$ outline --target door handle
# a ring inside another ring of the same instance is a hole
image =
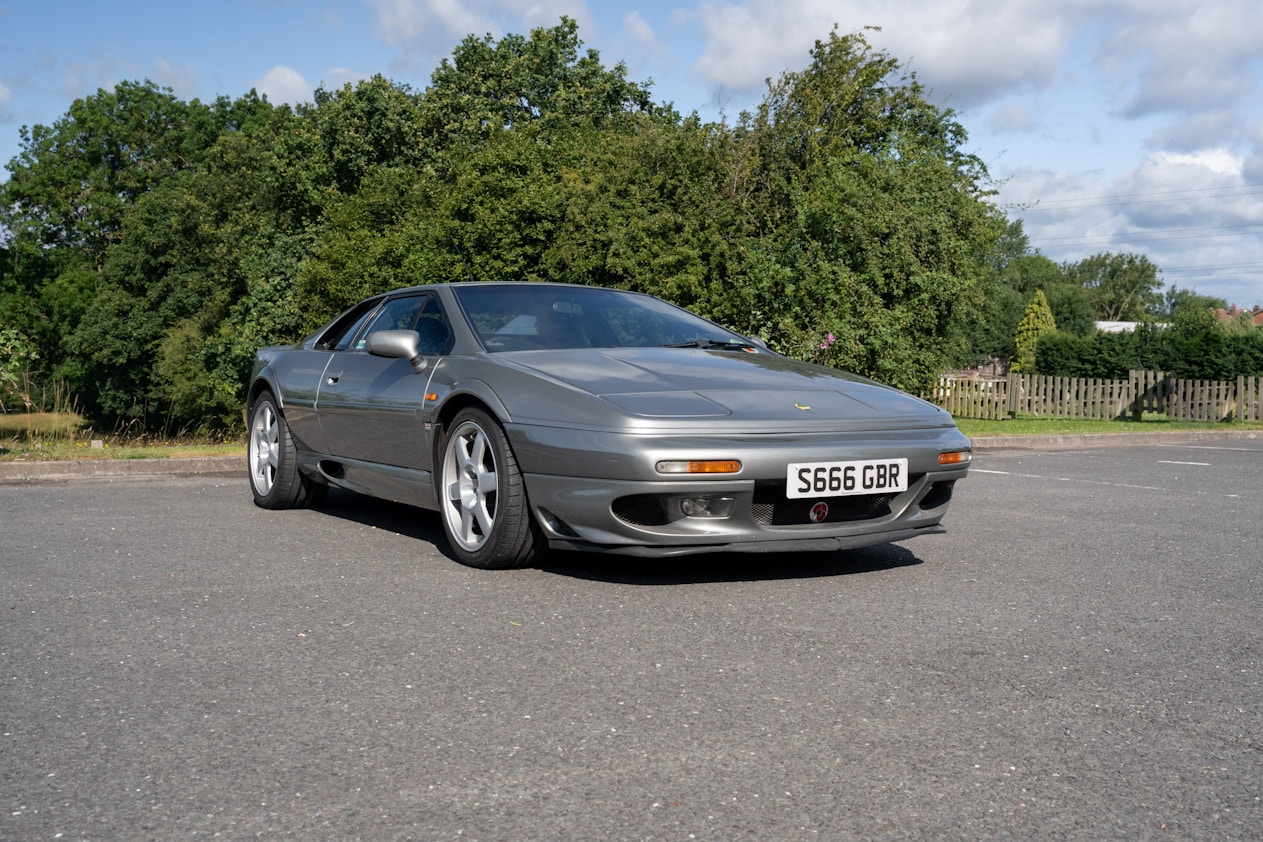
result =
[[[339,380],[342,375],[342,371],[332,373],[328,373],[326,377],[326,385],[335,385]]]

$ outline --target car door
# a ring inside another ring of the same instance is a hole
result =
[[[369,300],[361,303],[338,318],[310,348],[294,350],[278,356],[272,365],[283,403],[286,422],[300,449],[320,453],[328,453],[316,411],[317,396],[324,374],[335,351],[347,348],[355,339],[367,319],[371,318],[378,306],[378,301]]]
[[[431,469],[430,447],[424,429],[423,416],[426,386],[435,366],[429,365],[418,375],[409,360],[375,356],[364,350],[367,335],[378,330],[401,329],[416,330],[422,335],[421,352],[434,357],[445,349],[450,333],[437,301],[430,294],[411,294],[387,300],[346,349],[334,352],[321,380],[317,400],[317,412],[328,450],[334,456],[387,465],[423,470]]]

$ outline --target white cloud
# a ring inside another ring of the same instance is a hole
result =
[[[1193,153],[1154,152],[1119,177],[1108,181],[1090,174],[1028,169],[1015,172],[1002,188],[1001,197],[1010,209],[1010,217],[1021,217],[1032,245],[1057,262],[1077,261],[1098,252],[1144,254],[1163,271],[1162,282],[1244,304],[1263,303],[1263,290],[1256,279],[1263,270],[1263,255],[1257,242],[1263,223],[1263,193],[1248,178],[1247,160],[1231,149],[1213,148]]]
[[[387,45],[400,51],[404,62],[422,63],[448,55],[457,42],[471,34],[479,37],[489,33],[497,37],[508,31],[524,33],[535,27],[555,25],[563,15],[577,19],[581,34],[590,20],[584,0],[365,0],[375,16],[378,35]]]
[[[469,33],[482,32],[488,28],[490,21],[470,5],[455,0],[367,0],[377,19],[377,31],[384,42],[393,47],[407,49],[422,45],[431,48]]]
[[[274,104],[295,104],[309,100],[314,88],[295,70],[282,64],[273,67],[251,83],[252,87]]]
[[[348,84],[354,85],[358,81],[368,78],[368,75],[346,67],[335,67],[329,69],[321,80],[319,84],[329,90],[339,89]]]
[[[935,100],[955,107],[975,150],[989,162],[1001,188],[1000,203],[1023,220],[1032,244],[1056,260],[1077,260],[1097,251],[1135,251],[1149,255],[1159,266],[1176,267],[1167,280],[1229,298],[1253,284],[1252,302],[1260,300],[1263,250],[1263,223],[1263,175],[1263,20],[1255,0],[850,0],[845,5],[834,0],[701,0],[697,14],[706,42],[694,70],[708,85],[760,96],[762,79],[807,66],[811,45],[835,27],[841,35],[878,25],[864,37],[915,72]]]
[[[655,37],[653,29],[641,16],[638,11],[632,11],[623,17],[624,27],[635,43],[644,48],[652,48],[655,44]]]
[[[991,131],[998,134],[1024,134],[1033,132],[1040,128],[1041,123],[1026,105],[1011,104],[997,107],[988,121],[988,126]]]
[[[1102,98],[1116,116],[1127,119],[1163,114],[1182,124],[1181,115],[1236,109],[1263,99],[1258,45],[1263,44],[1263,15],[1258,14],[1256,0],[853,0],[844,5],[832,0],[802,0],[791,5],[778,0],[702,0],[697,11],[707,42],[695,69],[708,85],[755,93],[761,92],[763,80],[806,65],[812,44],[836,27],[842,35],[875,25],[882,31],[864,33],[873,47],[885,50],[916,74],[936,98],[960,109],[986,105],[1009,96],[1038,94],[1063,95],[1078,89]],[[1195,149],[1195,145],[1175,127],[1154,140]]]
[[[1166,120],[1147,138],[1146,146],[1150,149],[1178,152],[1193,152],[1204,149],[1209,145],[1248,145],[1252,138],[1252,129],[1259,124],[1239,107],[1208,110],[1178,112],[1160,120]]]
[[[1083,18],[1083,4],[1072,0],[1052,6],[1044,0],[1018,0],[1013,3],[993,0],[954,0],[950,2],[892,6],[874,2],[871,8],[883,30],[871,40],[913,69],[936,96],[960,107],[976,104],[1017,89],[1045,89],[1054,83]]]
[[[814,41],[825,38],[834,27],[843,34],[879,26],[882,31],[865,33],[872,46],[886,50],[913,70],[940,96],[962,104],[977,102],[1018,85],[1048,85],[1055,76],[1071,38],[1091,3],[1086,0],[1012,0],[912,0],[905,2],[858,0],[842,6],[833,0],[805,0],[791,5],[775,0],[744,0],[735,4],[704,0],[698,12],[709,43],[696,68],[710,83],[748,90],[789,68],[803,67]]]
[[[1145,165],[1161,172],[1170,172],[1185,168],[1196,170],[1204,170],[1214,175],[1238,178],[1243,174],[1244,158],[1226,149],[1208,149],[1194,154],[1178,154],[1159,152],[1150,157]]]
[[[735,5],[706,1],[699,6],[698,12],[708,45],[695,68],[710,85],[746,92],[760,89],[765,79],[777,76],[788,67],[798,67],[806,63],[806,53],[816,38],[828,32],[832,24],[831,15],[820,8],[815,0],[795,4],[791,14],[789,8],[768,0],[751,0]]]
[[[1156,2],[1119,3],[1119,24],[1101,47],[1099,61],[1102,71],[1122,73],[1127,83],[1121,92],[1123,112],[1132,116],[1174,109],[1198,110],[1221,106],[1258,92],[1259,84],[1257,61],[1259,46],[1263,41],[1263,19],[1254,0],[1218,0],[1209,3],[1196,0],[1160,0]]]
[[[165,59],[160,58],[155,60],[151,75],[152,81],[163,87],[171,88],[177,96],[190,99],[197,95],[198,90],[197,71],[190,66],[177,67]]]
[[[120,80],[138,78],[137,68],[129,62],[90,58],[85,61],[71,61],[54,65],[60,77],[60,85],[62,93],[68,100],[89,96],[99,90],[112,90]]]

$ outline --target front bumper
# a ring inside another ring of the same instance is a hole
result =
[[[829,550],[876,545],[939,532],[956,481],[966,477],[969,463],[940,465],[941,453],[969,451],[970,443],[954,426],[903,430],[758,434],[640,435],[506,424],[524,478],[530,506],[554,548],[648,556],[668,556],[694,553]],[[906,491],[883,496],[840,496],[787,500],[785,493],[787,464],[816,461],[887,459],[908,458],[909,483]],[[739,459],[741,472],[728,475],[662,475],[653,467],[661,461]],[[828,515],[816,519],[810,512],[823,501]]]
[[[679,482],[612,481],[539,474],[525,476],[531,506],[554,548],[648,556],[667,556],[712,552],[773,552],[803,550],[834,550],[876,545],[944,531],[940,523],[947,510],[954,482],[967,476],[965,468],[917,474],[906,491],[890,496],[837,497],[803,501],[769,500],[768,488],[775,481],[721,480]],[[684,501],[702,500],[723,501],[724,516],[686,515]],[[813,524],[804,513],[821,500],[840,514],[832,519]]]

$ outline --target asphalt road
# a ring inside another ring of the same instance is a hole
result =
[[[436,515],[341,494],[323,511],[268,513],[251,505],[244,477],[168,477],[0,485],[0,839],[336,838],[453,840],[1142,839],[1259,839],[1263,834],[1263,625],[1263,440],[1055,452],[984,452],[957,492],[947,534],[865,551],[825,555],[723,557],[654,562],[561,556],[543,569],[489,573],[463,568],[444,555]]]

